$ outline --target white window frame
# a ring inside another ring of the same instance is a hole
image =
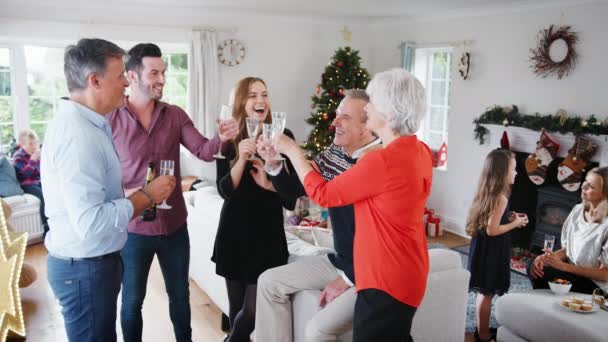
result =
[[[449,98],[451,94],[451,88],[453,84],[452,73],[453,54],[454,50],[453,47],[431,47],[427,48],[416,48],[414,73],[425,86],[427,94],[427,110],[421,126],[416,134],[422,141],[429,142],[431,133],[437,134],[441,134],[442,138],[449,146],[448,139],[448,119],[450,115],[450,111],[451,107]],[[436,79],[432,78],[432,74],[433,58],[436,53],[448,53],[450,57],[446,72],[446,79]],[[444,100],[445,105],[432,105],[432,90],[433,81],[447,81],[447,87]],[[444,129],[440,131],[431,129],[431,108],[445,108],[447,113],[444,117],[443,127]],[[435,147],[431,149],[436,153],[439,147]],[[447,166],[440,169],[447,169]]]

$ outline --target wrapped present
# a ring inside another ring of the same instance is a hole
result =
[[[428,218],[433,215],[432,214],[433,210],[425,207],[423,217],[423,227],[426,232],[427,226]]]
[[[318,226],[322,223],[319,221],[317,221],[306,218],[303,218],[299,224],[300,226],[313,227]]]
[[[441,221],[439,217],[431,216],[427,219],[426,229],[428,237],[433,237],[442,236],[443,234],[443,230],[440,223]]]

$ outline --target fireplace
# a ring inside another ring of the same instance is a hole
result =
[[[566,191],[560,186],[551,186],[542,187],[538,189],[537,208],[535,229],[531,237],[531,245],[536,246],[543,247],[545,234],[555,235],[555,241],[554,250],[561,248],[561,232],[562,226],[573,207],[580,202],[580,192],[572,192]]]
[[[546,181],[539,187],[529,180],[525,168],[525,161],[530,153],[526,152],[515,152],[517,164],[517,173],[509,202],[510,210],[527,213],[530,222],[524,229],[514,229],[511,234],[513,246],[537,251],[543,247],[545,234],[555,235],[555,249],[560,248],[561,229],[564,222],[573,207],[581,202],[580,191],[570,192],[564,189],[557,180],[557,168],[564,158],[556,158],[549,166]],[[591,163],[587,170],[596,167],[599,163]]]

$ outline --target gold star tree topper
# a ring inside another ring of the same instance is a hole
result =
[[[0,341],[6,341],[9,331],[25,337],[25,325],[23,317],[19,288],[19,280],[24,259],[27,242],[27,233],[17,234],[8,231],[8,227],[2,206],[0,204]]]
[[[342,33],[344,42],[346,46],[349,46],[352,41],[352,31],[349,30],[347,26],[343,26],[343,28],[338,32],[341,32]]]

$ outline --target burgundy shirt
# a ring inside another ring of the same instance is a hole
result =
[[[122,107],[109,114],[108,118],[112,128],[114,142],[119,156],[122,170],[124,188],[129,189],[143,186],[149,161],[155,164],[155,175],[159,174],[160,160],[173,160],[175,164],[174,174],[178,182],[167,202],[173,209],[156,209],[156,219],[152,221],[142,221],[139,217],[130,221],[128,228],[129,232],[144,235],[168,235],[173,233],[186,222],[187,213],[181,188],[180,165],[180,144],[184,146],[197,157],[206,161],[214,161],[213,155],[219,150],[221,142],[217,134],[211,141],[200,134],[189,117],[180,107],[162,102],[156,101],[149,130],[145,129],[135,114],[131,113],[127,107]]]

